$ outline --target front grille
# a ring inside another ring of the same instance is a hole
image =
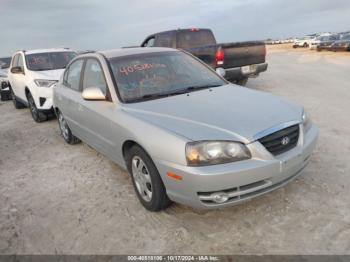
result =
[[[283,129],[259,139],[259,141],[268,151],[274,155],[278,155],[283,153],[295,147],[297,144],[299,137],[299,125],[296,125]]]

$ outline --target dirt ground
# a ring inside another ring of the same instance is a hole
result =
[[[299,179],[278,190],[235,207],[220,210],[206,211],[196,210],[176,204],[164,212],[156,213],[147,212],[139,203],[134,192],[129,175],[97,152],[85,144],[67,145],[59,135],[57,121],[53,120],[39,124],[34,123],[27,109],[15,110],[11,102],[0,103],[0,254],[167,254],[171,253],[186,254],[350,254],[350,59],[350,53],[317,52],[303,49],[294,50],[289,46],[269,46],[268,55],[269,70],[259,77],[248,82],[248,88],[263,90],[287,98],[304,106],[320,129],[320,138],[310,164]]]

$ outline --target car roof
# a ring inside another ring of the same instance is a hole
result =
[[[148,53],[167,52],[180,52],[176,49],[169,48],[155,47],[139,47],[135,48],[125,48],[109,50],[101,51],[97,52],[103,55],[108,59],[125,56],[131,55],[135,55]]]
[[[69,51],[76,52],[72,50],[71,50],[68,48],[52,48],[48,49],[40,49],[24,50],[19,50],[22,51],[26,54],[33,54],[42,53],[59,52],[65,52]]]

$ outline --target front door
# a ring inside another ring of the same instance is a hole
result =
[[[114,139],[117,130],[113,130],[111,120],[115,115],[115,104],[112,102],[106,80],[103,70],[98,60],[94,58],[89,58],[86,62],[82,82],[82,87],[83,91],[88,88],[94,87],[95,88],[99,88],[106,97],[106,101],[97,101],[85,100],[80,96],[79,107],[78,108],[86,139],[86,142],[95,148],[100,152],[108,156],[112,159],[114,159],[116,155],[115,149],[116,147]]]
[[[21,67],[23,71],[23,73],[17,73],[15,74],[11,73],[10,79],[11,87],[13,91],[16,96],[17,97],[24,101],[28,101],[26,100],[25,91],[25,73],[24,62],[22,54],[16,54],[12,62],[12,67]]]

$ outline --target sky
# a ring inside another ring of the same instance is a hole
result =
[[[111,49],[126,46],[139,45],[146,36],[156,32],[180,28],[211,28],[219,42],[229,42],[251,40],[260,40],[270,38],[283,38],[306,35],[311,33],[328,31],[337,32],[350,30],[350,0],[295,0],[291,1],[281,0],[123,0],[0,0],[0,56],[7,56],[19,49],[25,49],[59,47],[68,47],[78,50],[98,50]]]

